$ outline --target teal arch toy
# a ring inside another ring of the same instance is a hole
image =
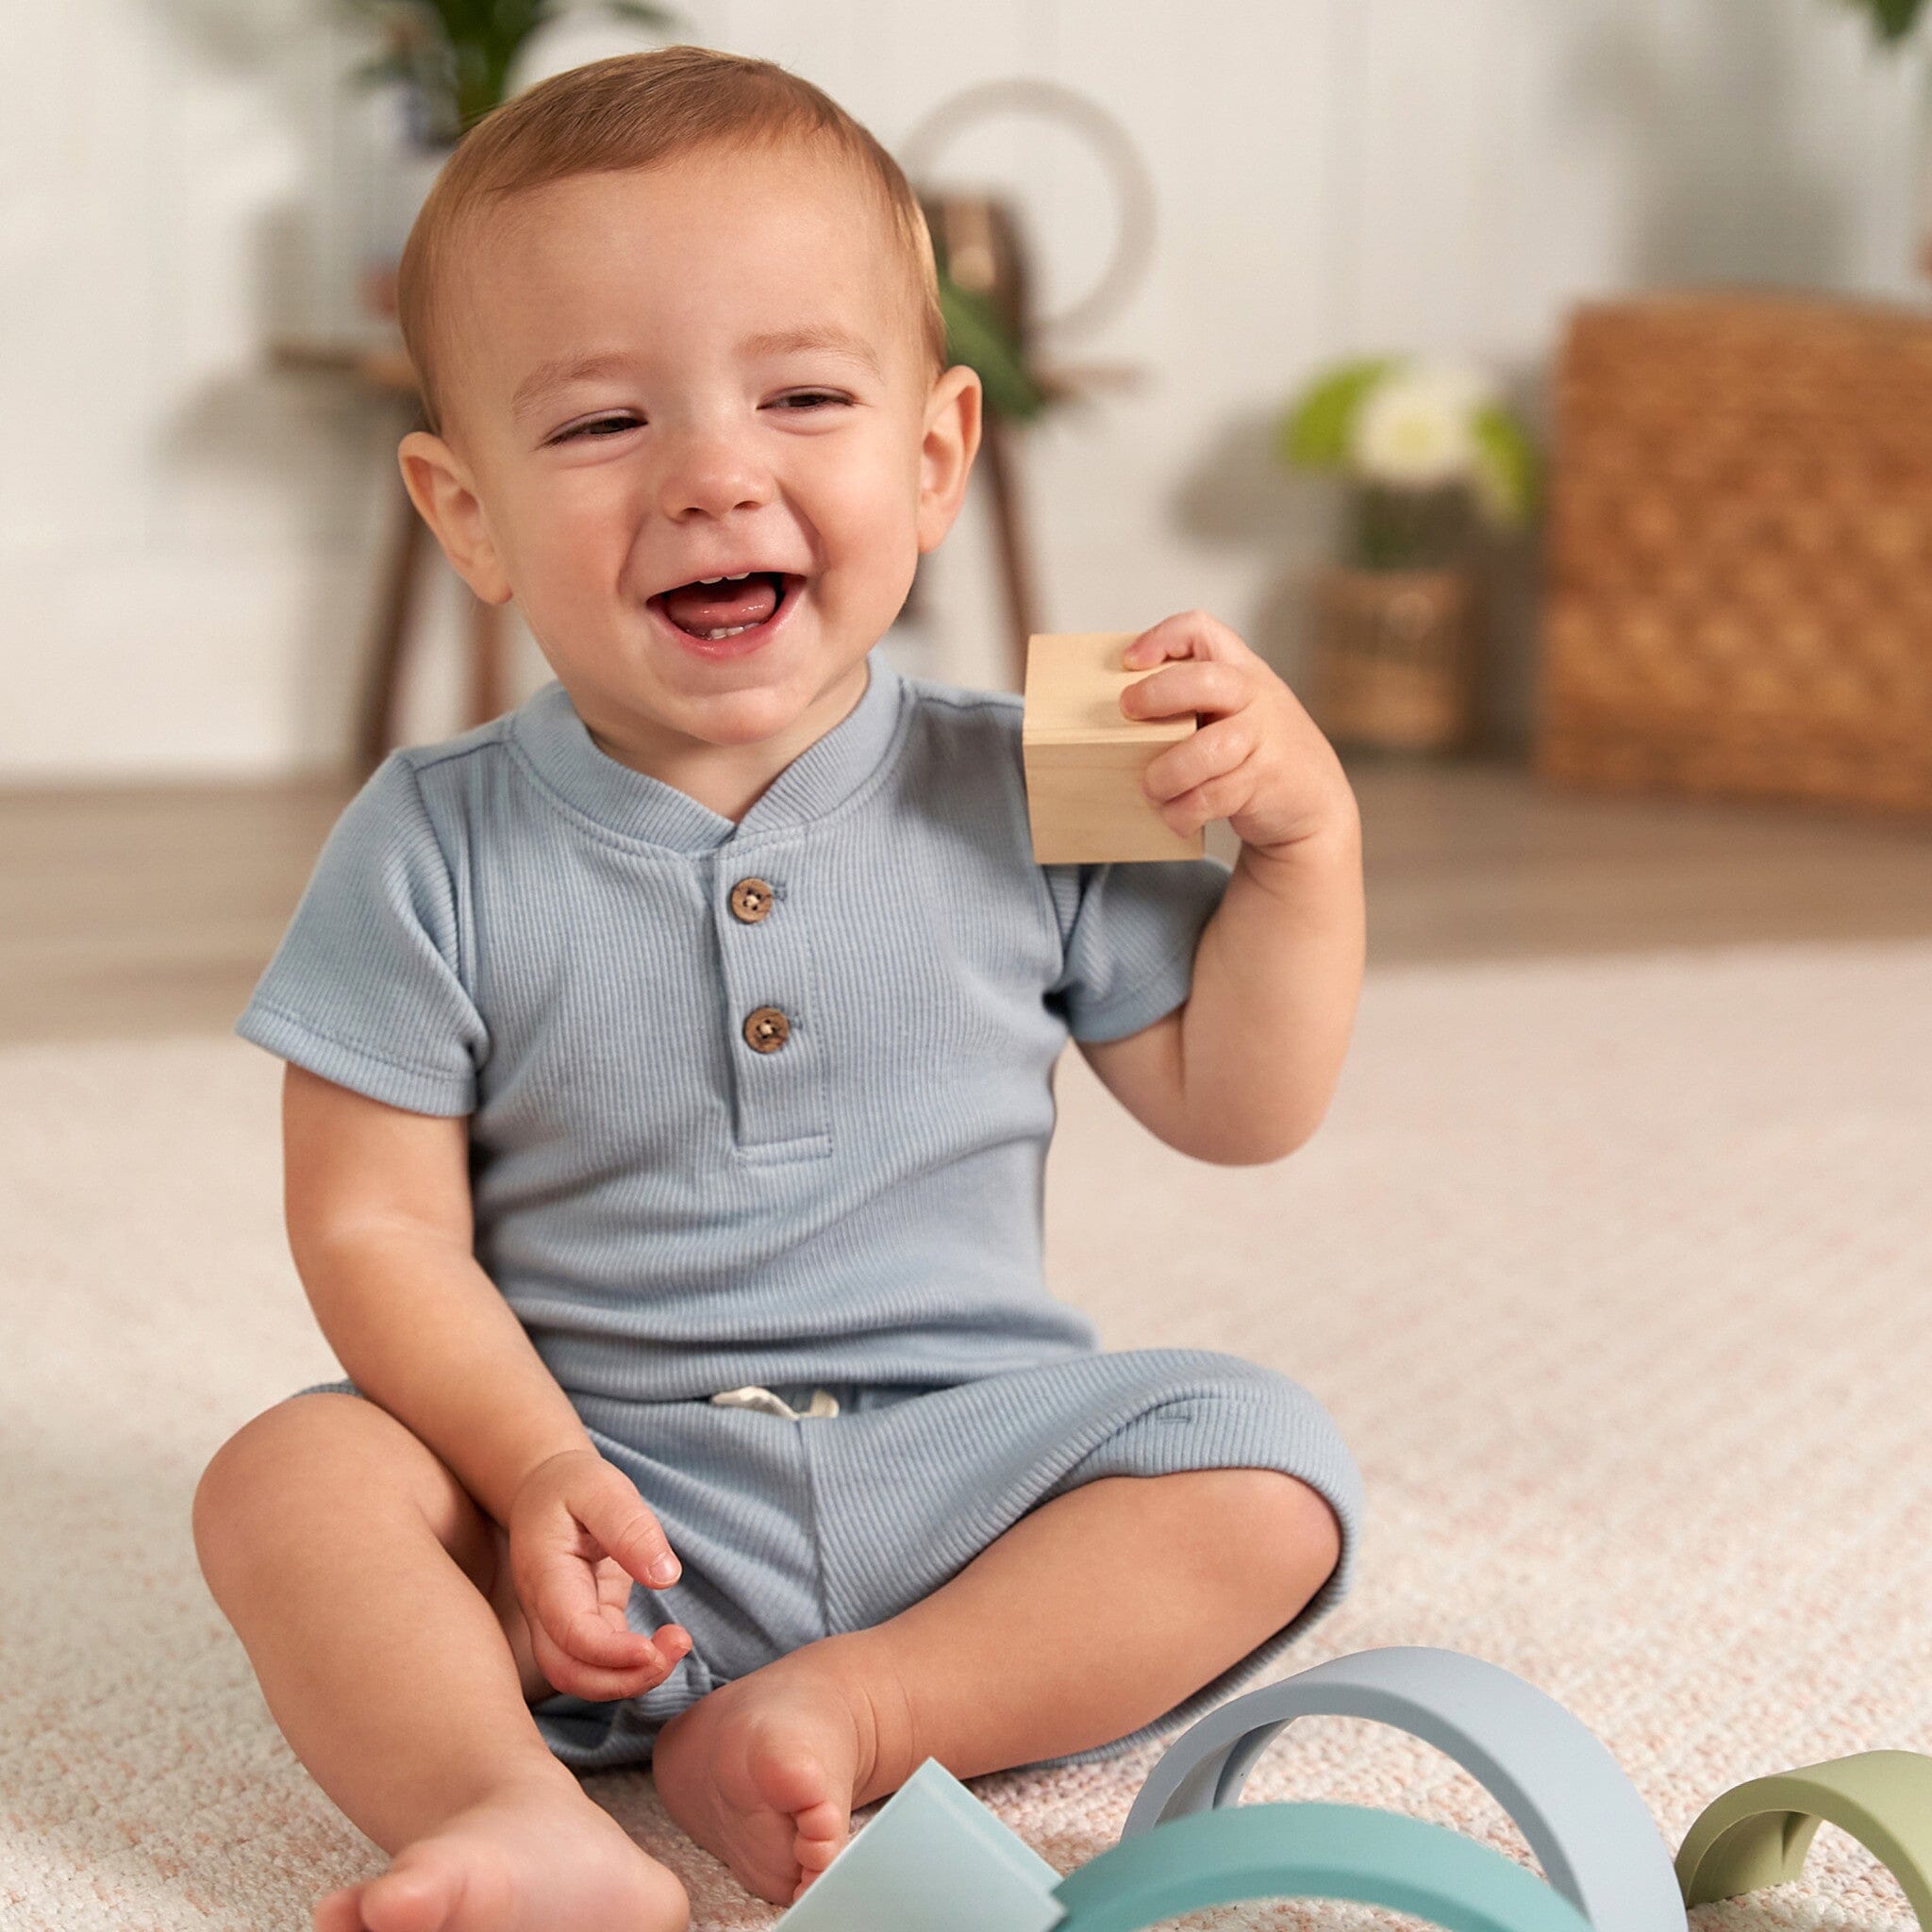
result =
[[[785,1914],[781,1932],[1129,1932],[1205,1906],[1274,1897],[1346,1899],[1405,1910],[1456,1932],[1591,1932],[1578,1910],[1527,1869],[1491,1849],[1440,1825],[1381,1810],[1321,1804],[1254,1805],[1183,1818],[1112,1847],[1064,1880],[934,1760],[928,1759]]]
[[[1322,1898],[1369,1903],[1415,1915],[1453,1932],[1591,1932],[1577,1909],[1525,1868],[1489,1847],[1445,1827],[1393,1812],[1328,1803],[1259,1804],[1191,1815],[1122,1841],[1067,1877],[1056,1894],[1067,1912],[1058,1932],[1133,1932],[1202,1907],[1267,1898]]]
[[[1667,1847],[1640,1794],[1602,1741],[1556,1699],[1502,1667],[1458,1652],[1420,1646],[1376,1649],[1341,1657],[1233,1700],[1203,1717],[1173,1744],[1152,1770],[1124,1826],[1123,1842],[1174,1820],[1236,1805],[1253,1766],[1281,1730],[1300,1717],[1341,1714],[1381,1722],[1421,1737],[1462,1765],[1494,1795],[1524,1834],[1555,1891],[1569,1901],[1597,1932],[1687,1932],[1684,1903]]]
[[[1932,1757],[1900,1750],[1877,1750],[1807,1766],[1743,1783],[1716,1799],[1693,1823],[1677,1855],[1676,1872],[1687,1906],[1708,1903],[1800,1877],[1819,1824],[1829,1821],[1853,1835],[1896,1876],[1924,1932],[1932,1932]]]

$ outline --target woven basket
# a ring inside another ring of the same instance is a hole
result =
[[[1473,706],[1473,586],[1467,574],[1455,569],[1368,571],[1331,565],[1319,572],[1314,584],[1316,625],[1312,711],[1322,729],[1339,744],[1402,750],[1442,750],[1460,746],[1469,736]]]
[[[1585,306],[1573,314],[1559,370],[1538,749],[1540,771],[1557,780],[1614,788],[1799,797],[1932,812],[1932,319],[1894,305],[1808,296],[1715,292]]]

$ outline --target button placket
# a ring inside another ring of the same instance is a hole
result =
[[[748,1149],[823,1140],[827,1131],[822,1055],[810,1023],[814,1008],[810,951],[799,906],[789,903],[792,891],[722,851],[714,904],[730,1038],[738,1143]]]

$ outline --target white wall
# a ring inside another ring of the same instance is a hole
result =
[[[1047,628],[1137,628],[1191,604],[1213,609],[1294,675],[1300,575],[1327,541],[1330,500],[1271,468],[1264,439],[1281,399],[1322,358],[1366,348],[1449,349],[1491,358],[1533,410],[1567,304],[1626,288],[1724,279],[1816,285],[1915,300],[1916,58],[1884,62],[1848,12],[1826,0],[995,0],[969,8],[908,7],[900,0],[686,0],[683,38],[776,59],[829,90],[894,148],[935,103],[975,80],[1024,73],[1087,92],[1133,130],[1158,187],[1160,230],[1150,277],[1103,336],[1065,345],[1069,356],[1144,364],[1144,388],[1045,425],[1027,444],[1024,475]],[[11,9],[0,97],[0,781],[288,772],[342,757],[402,422],[337,379],[267,372],[261,343],[272,329],[353,326],[358,254],[382,228],[380,105],[341,80],[363,47],[330,0],[64,0]],[[1099,162],[1061,127],[1004,115],[952,143],[941,173],[1019,194],[1051,311],[1087,288],[1108,251],[1111,208]],[[940,675],[1001,682],[1000,620],[983,497],[928,565]],[[456,730],[459,583],[433,558],[433,651],[409,697],[412,738]],[[547,50],[553,62],[636,43],[603,28]],[[519,691],[549,675],[524,639]]]

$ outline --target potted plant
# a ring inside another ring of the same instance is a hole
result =
[[[1932,276],[1932,64],[1927,64],[1923,77],[1917,210],[1919,267],[1923,273]],[[1901,44],[1917,25],[1925,9],[1926,0],[1839,0],[1869,20],[1882,45],[1888,49]]]
[[[1399,749],[1445,749],[1465,741],[1473,722],[1474,687],[1472,544],[1478,525],[1520,528],[1532,511],[1536,466],[1528,435],[1483,372],[1457,362],[1377,356],[1327,366],[1285,407],[1276,422],[1274,454],[1288,467],[1337,474],[1348,488],[1344,555],[1319,574],[1315,585],[1315,658],[1311,709],[1339,741]]]
[[[1923,9],[1925,0],[1843,0],[1871,19],[1882,38],[1889,42],[1897,42],[1909,32]]]
[[[375,31],[378,50],[352,70],[348,78],[357,86],[392,88],[398,111],[391,148],[376,189],[380,207],[363,266],[363,299],[373,311],[388,319],[394,314],[394,276],[405,239],[440,170],[461,135],[509,95],[512,73],[537,32],[570,14],[595,13],[664,32],[682,24],[676,11],[641,0],[335,0],[341,10]]]
[[[351,13],[376,27],[384,42],[381,51],[354,71],[351,78],[364,84],[398,82],[404,86],[411,136],[425,149],[447,151],[469,127],[507,98],[509,75],[530,38],[541,28],[571,11],[595,11],[661,31],[681,25],[681,15],[645,0],[341,0]]]

